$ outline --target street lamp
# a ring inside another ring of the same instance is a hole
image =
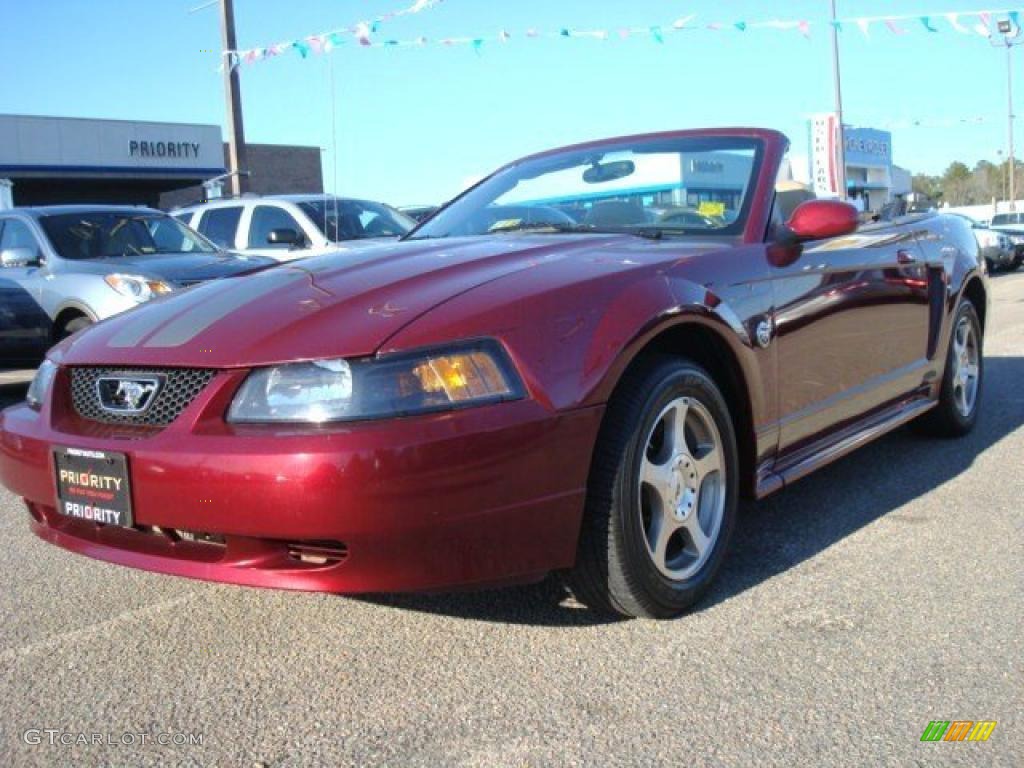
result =
[[[998,21],[997,26],[1000,37],[989,35],[989,43],[995,47],[1005,47],[1007,52],[1008,117],[1008,152],[1009,202],[1011,211],[1016,211],[1015,162],[1014,139],[1014,123],[1015,117],[1013,108],[1012,47],[1024,43],[1020,28],[1010,20],[1006,19]]]
[[[846,200],[848,195],[846,173],[845,142],[845,135],[843,119],[843,104],[841,82],[839,43],[839,27],[837,20],[836,0],[831,0],[832,30],[833,64],[835,99],[835,108],[837,116],[838,128],[837,155],[836,160],[838,168],[837,178],[841,200]]]

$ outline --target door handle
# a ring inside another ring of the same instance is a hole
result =
[[[902,265],[908,265],[916,263],[916,259],[910,251],[905,249],[901,249],[897,251],[897,262]]]

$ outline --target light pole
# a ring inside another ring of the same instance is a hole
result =
[[[1007,178],[1006,167],[1003,160],[1004,151],[1000,149],[995,151],[999,159],[1000,171],[1000,180],[1001,194],[1005,199],[1008,193],[1007,188]]]
[[[846,175],[845,142],[845,135],[843,117],[843,108],[839,44],[839,31],[837,21],[837,15],[836,0],[831,0],[833,60],[834,85],[835,95],[835,109],[837,117],[838,127],[837,155],[836,160],[838,168],[837,177],[840,200],[846,200],[848,195]]]
[[[1016,210],[1014,127],[1015,118],[1013,104],[1012,47],[1024,43],[1024,38],[1021,37],[1021,29],[1008,19],[999,21],[997,27],[1000,38],[990,34],[989,41],[994,47],[1005,47],[1007,54],[1007,85],[1008,107],[1008,167],[1009,189],[1009,203],[1011,212]]]

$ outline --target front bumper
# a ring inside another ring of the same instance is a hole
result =
[[[597,407],[556,415],[531,399],[450,413],[324,428],[232,427],[220,417],[241,375],[221,372],[175,422],[161,431],[146,432],[82,421],[56,398],[39,413],[22,404],[0,412],[0,482],[28,503],[33,532],[51,543],[92,557],[157,572],[248,585],[345,593],[418,590],[525,580],[573,564],[591,455],[603,409]],[[57,446],[122,452],[128,456],[135,530],[70,518],[57,513],[53,450]],[[298,558],[295,551],[326,544],[341,554],[320,563]],[[66,381],[62,372],[53,386],[56,392]]]

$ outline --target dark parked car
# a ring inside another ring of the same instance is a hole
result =
[[[981,401],[987,285],[973,232],[961,218],[927,214],[859,227],[856,208],[836,201],[805,201],[784,222],[774,190],[788,140],[772,130],[724,129],[619,138],[537,154],[501,169],[398,242],[369,255],[316,257],[238,280],[214,282],[111,320],[58,344],[32,384],[28,403],[0,412],[0,481],[27,502],[29,524],[41,538],[69,550],[143,569],[232,583],[337,592],[395,591],[530,581],[563,570],[578,597],[596,609],[636,616],[677,616],[706,591],[726,556],[740,496],[764,497],[912,419],[943,435],[963,435],[975,425]],[[726,158],[736,217],[652,225],[639,167],[671,169],[676,199],[686,199],[687,169],[724,166]],[[592,204],[581,222],[550,217],[553,207],[582,199]]]

